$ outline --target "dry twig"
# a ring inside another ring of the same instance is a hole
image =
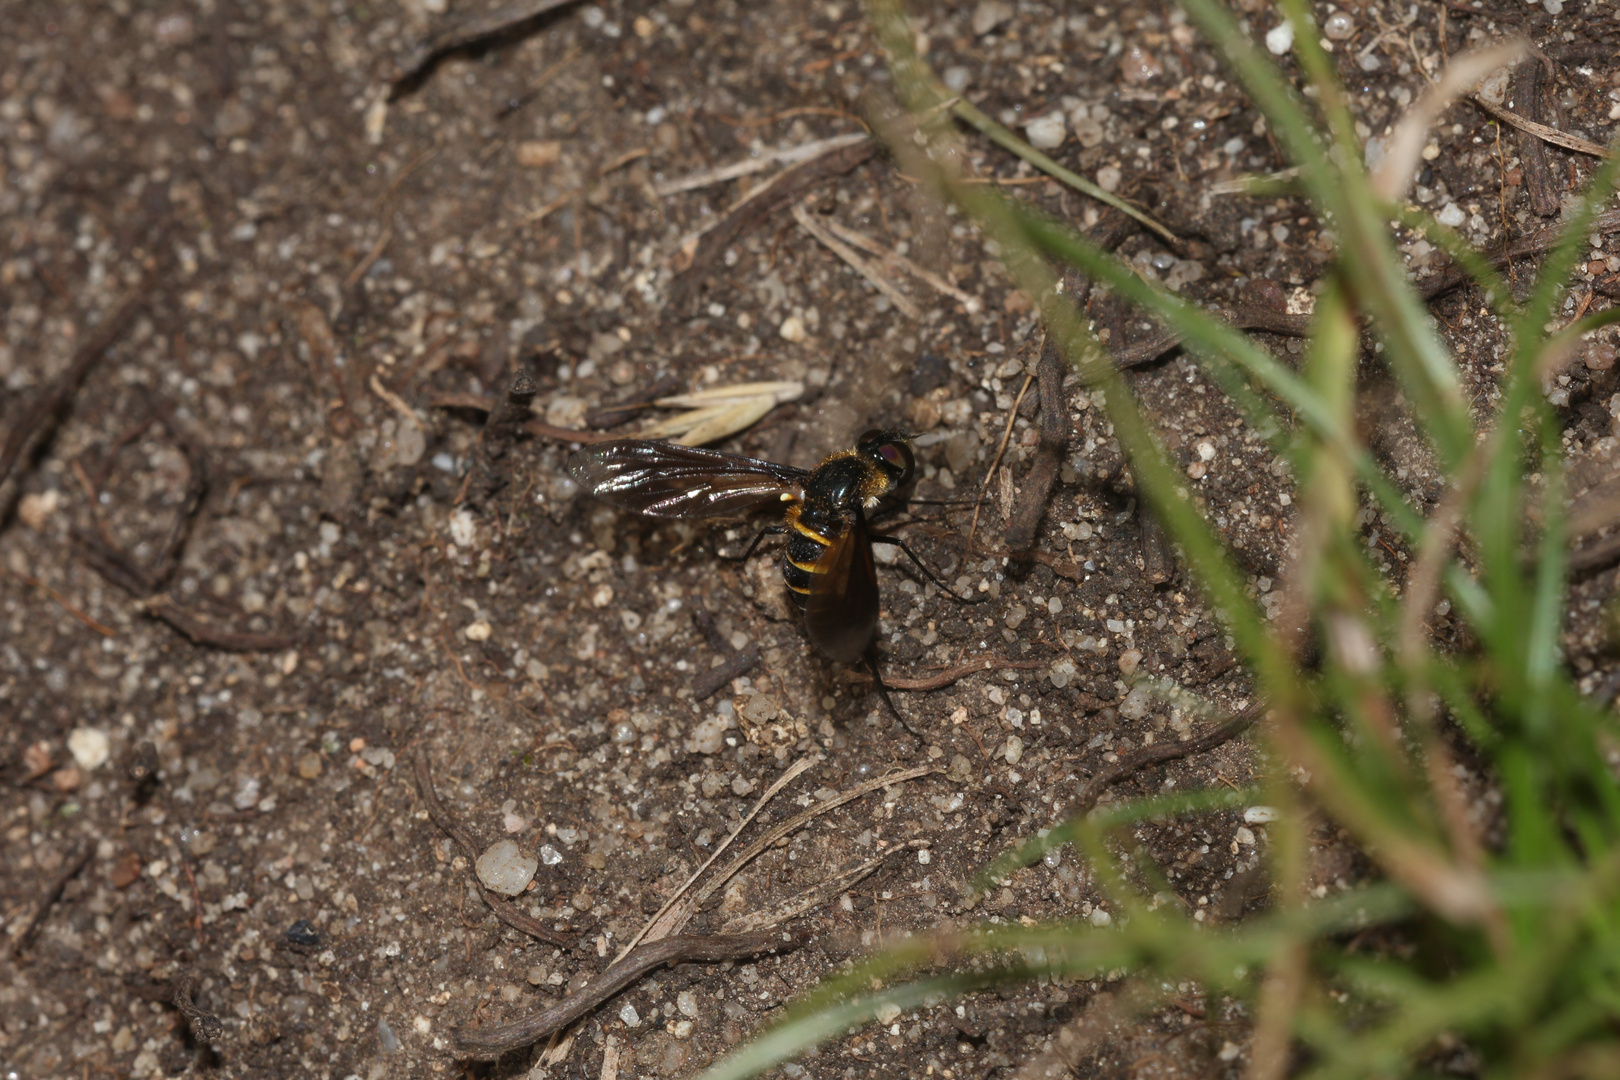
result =
[[[433,783],[426,748],[419,748],[414,757],[415,775],[419,793],[430,817],[439,828],[453,839],[471,865],[480,856],[476,839],[448,811],[439,798]],[[542,924],[487,888],[470,865],[471,877],[482,898],[500,921],[523,933],[558,946],[569,947],[573,943],[569,937]]]
[[[760,933],[732,935],[678,935],[639,945],[588,983],[582,990],[553,1006],[535,1011],[511,1023],[471,1030],[457,1028],[451,1033],[459,1056],[489,1061],[530,1045],[576,1021],[662,965],[689,962],[717,962],[794,948],[802,941],[795,935],[773,931]]]

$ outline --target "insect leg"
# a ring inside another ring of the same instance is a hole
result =
[[[899,547],[916,565],[930,581],[952,598],[961,603],[968,604],[985,602],[990,597],[965,597],[958,594],[936,576],[909,547],[902,539],[892,536],[872,534],[868,537],[872,543],[881,543]]]
[[[788,530],[786,526],[780,525],[774,525],[763,528],[754,538],[742,555],[730,556],[716,552],[716,557],[726,561],[734,561],[739,562],[746,561],[753,553],[765,537],[769,535],[778,535],[785,534]]]
[[[874,646],[868,649],[864,656],[865,663],[873,677],[879,694],[888,710],[903,728],[920,741],[924,741],[922,736],[911,726],[899,712],[890,697],[888,690],[881,677],[878,667],[876,650]]]

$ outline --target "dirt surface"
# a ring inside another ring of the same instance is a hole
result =
[[[769,1021],[792,996],[896,934],[981,920],[1082,918],[1106,934],[1110,914],[1072,852],[1057,853],[979,898],[966,885],[1006,845],[1061,820],[1092,776],[1145,747],[1192,738],[1249,696],[1220,626],[1137,509],[1119,452],[1085,388],[1039,395],[1040,328],[974,229],[934,206],[880,153],[813,186],[809,209],[939,273],[972,302],[890,268],[914,318],[778,208],[691,269],[692,238],[780,166],[676,192],[674,180],[851,132],[888,80],[856,3],[631,3],[565,6],[430,63],[391,97],[391,79],[472,5],[109,1],[64,5],[0,3],[10,56],[0,68],[0,375],[7,437],[45,418],[46,393],[86,350],[60,426],[0,480],[0,919],[0,1060],[5,1076],[405,1077],[461,1073],[449,1034],[554,1003],[604,968],[796,761],[813,760],[737,841],[891,769],[934,768],[831,810],[744,867],[685,928],[699,934],[835,883],[792,927],[807,940],[779,956],[659,969],[585,1018],[555,1065],[520,1051],[475,1075],[687,1076]],[[1215,183],[1285,165],[1257,116],[1179,12],[1162,3],[987,3],[919,9],[920,43],[950,85],[1011,126],[1061,113],[1060,162],[1141,202],[1185,240],[1177,252],[1142,231],[1113,237],[1135,265],[1210,304],[1304,311],[1331,245],[1299,202],[1212,194]],[[873,425],[919,432],[920,497],[983,499],[982,506],[921,507],[900,531],[949,581],[989,602],[957,606],[899,561],[883,564],[885,674],[924,679],[977,658],[1015,665],[896,695],[898,725],[864,681],[812,652],[771,557],[724,563],[751,530],[646,523],[577,497],[562,444],[484,421],[518,370],[539,384],[533,409],[553,427],[578,428],[598,405],[642,400],[665,374],[680,389],[764,379],[803,381],[806,392],[724,447],[808,467]],[[1349,4],[1328,27],[1368,138],[1382,137],[1448,54],[1519,29],[1547,52],[1544,122],[1604,143],[1616,117],[1620,21],[1610,3],[1392,4]],[[781,1072],[804,1077],[1012,1076],[1118,982],[1014,987],[880,1019]],[[1278,603],[1290,526],[1287,472],[1191,363],[1172,354],[1130,376],[1266,605]],[[1514,134],[1465,104],[1445,114],[1412,199],[1480,245],[1535,233],[1590,170],[1592,159],[1551,147],[1540,173]],[[1234,812],[1141,825],[1135,837],[1188,910],[1215,923],[1265,904],[1264,829]],[[1240,1075],[1247,1018],[1189,986],[1177,1003],[1071,1062],[1080,1076]],[[479,847],[507,837],[542,865],[515,905],[568,944],[545,944],[499,923],[475,890],[469,861],[430,819],[413,778],[416,754]],[[1549,382],[1585,485],[1612,475],[1613,344]],[[1500,333],[1471,290],[1433,302],[1485,415],[1499,374]],[[1102,235],[1112,216],[973,136],[968,168]],[[1578,583],[1570,654],[1598,692],[1614,693],[1605,609],[1615,572],[1599,560]],[[1071,435],[1029,559],[1008,563],[1003,537],[1041,454],[1042,413]],[[1239,742],[1120,781],[1103,798],[1249,781],[1250,749]],[[1440,489],[1390,408],[1373,440],[1426,509]],[[1602,237],[1582,258],[1566,312],[1612,302],[1620,262]],[[1366,866],[1321,829],[1314,884],[1346,888]],[[1100,293],[1089,311],[1114,348],[1152,331]],[[693,692],[703,673],[752,647],[760,662],[706,700]],[[1151,677],[1199,698],[1209,717],[1137,687]],[[1406,555],[1370,513],[1366,533],[1397,573]],[[189,973],[212,1030],[173,1005]],[[1443,268],[1427,245],[1406,244],[1419,279]],[[1277,24],[1269,4],[1248,3],[1257,38]],[[1286,358],[1300,343],[1263,335]]]

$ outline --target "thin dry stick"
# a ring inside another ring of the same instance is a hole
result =
[[[680,935],[642,944],[591,980],[582,990],[553,1006],[533,1012],[511,1023],[472,1030],[457,1028],[451,1032],[458,1055],[469,1058],[492,1060],[510,1051],[527,1047],[552,1033],[561,1030],[661,965],[688,962],[715,962],[734,959],[798,945],[798,937],[777,931],[755,934],[733,935]]]
[[[1491,103],[1476,94],[1470,100],[1498,119],[1511,126],[1534,135],[1546,142],[1577,152],[1605,159],[1611,157],[1611,151],[1602,145],[1571,135],[1524,117],[1514,112]]]
[[[144,277],[96,327],[89,337],[75,352],[69,363],[48,388],[24,409],[15,411],[12,428],[0,448],[0,485],[4,485],[16,462],[24,457],[24,450],[47,437],[60,419],[62,411],[78,389],[88,372],[111,346],[146,303],[156,278],[153,272]],[[0,502],[0,513],[6,506]]]
[[[660,198],[687,191],[702,188],[764,170],[775,163],[794,164],[872,138],[869,134],[863,132],[842,135],[793,146],[764,151],[758,156],[702,171],[656,185],[653,190]]]
[[[772,829],[753,843],[695,894],[690,896],[658,919],[657,924],[649,933],[660,935],[673,933],[686,923],[712,894],[751,861],[781,838],[792,833],[816,817],[879,788],[903,782],[937,771],[933,766],[921,766],[862,783],[846,792],[807,810]]]
[[[973,514],[967,544],[972,547],[983,499],[991,479],[999,467],[1010,439],[1010,435],[1017,417],[1019,408],[1034,378],[1032,372],[1027,374],[1008,416],[1008,420],[994,459],[981,482],[980,490],[975,500]]]
[[[470,863],[474,863],[479,855],[474,839],[449,813],[440,800],[434,786],[425,748],[419,748],[414,756],[415,774],[419,793],[430,817],[439,828],[452,838]],[[559,946],[568,947],[573,943],[568,936],[551,929],[518,909],[485,887],[474,870],[471,877],[481,896],[492,911],[501,921],[523,933]]]
[[[950,685],[971,674],[995,670],[1033,670],[1048,667],[1050,660],[1018,661],[995,657],[984,657],[941,671],[935,675],[917,678],[896,678],[891,675],[885,679],[885,686],[892,690],[917,691],[931,691]],[[867,672],[851,671],[846,674],[853,681],[869,682],[873,677]]]
[[[60,899],[68,883],[87,866],[96,849],[95,842],[85,841],[75,855],[66,861],[61,871],[42,895],[37,909],[21,933],[13,942],[12,951],[14,957],[21,957],[31,946],[35,938],[43,926],[50,912]]]
[[[621,957],[647,937],[656,928],[660,926],[660,920],[680,899],[697,880],[720,856],[763,809],[786,785],[820,761],[820,757],[806,757],[797,761],[770,786],[735,830],[722,842],[705,862],[693,873],[648,922],[636,936],[627,943],[620,953]],[[672,930],[666,929],[661,933],[652,934],[654,939],[666,936]]]
[[[96,620],[73,605],[58,591],[44,582],[27,574],[12,570],[3,570],[20,581],[43,592],[76,619],[95,632],[107,638],[117,637],[117,632]]]
[[[912,840],[887,847],[871,858],[767,910],[747,913],[729,921],[722,926],[721,931],[728,934],[750,932],[772,928],[799,916],[830,900],[836,894],[846,890],[870,874],[891,855],[904,850],[928,846],[928,840]]]
[[[911,319],[921,319],[921,311],[899,288],[868,261],[846,244],[841,241],[807,211],[803,204],[794,205],[792,212],[795,219],[803,228],[890,299],[897,309]]]
[[[969,313],[974,313],[982,307],[980,300],[958,288],[934,272],[885,247],[870,237],[830,217],[821,223],[837,237],[878,257],[890,266],[912,274],[941,293],[962,303]]]
[[[873,791],[937,772],[937,767],[928,764],[866,781],[779,824],[755,841],[692,897],[694,910],[753,859],[779,841],[821,815]]]

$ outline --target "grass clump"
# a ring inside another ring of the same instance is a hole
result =
[[[1565,281],[1618,166],[1606,162],[1522,302],[1442,228],[1399,202],[1410,173],[1403,149],[1462,87],[1515,56],[1513,45],[1467,60],[1416,109],[1376,172],[1365,168],[1353,119],[1304,0],[1283,0],[1311,98],[1293,88],[1215,0],[1184,0],[1185,8],[1242,82],[1297,168],[1296,185],[1338,241],[1336,260],[1319,288],[1311,336],[1296,370],[1202,309],[1145,281],[1062,223],[952,174],[950,97],[911,51],[911,36],[896,0],[874,0],[871,10],[911,124],[889,140],[905,171],[928,180],[997,242],[1015,282],[1036,302],[1066,357],[1103,396],[1137,480],[1235,640],[1265,706],[1263,776],[1253,791],[1154,797],[1069,822],[1042,842],[1078,845],[1115,913],[1113,925],[986,926],[896,945],[802,999],[782,1022],[708,1075],[746,1076],[889,1007],[911,1008],[1004,980],[1128,973],[1108,1008],[1148,1011],[1163,1000],[1162,987],[1192,980],[1213,1000],[1241,1001],[1252,1018],[1249,1075],[1343,1077],[1423,1074],[1439,1047],[1465,1046],[1486,1074],[1523,1077],[1620,1075],[1620,788],[1612,760],[1620,744],[1614,713],[1582,698],[1559,654],[1567,549],[1559,430],[1541,388],[1581,336],[1620,318],[1620,308],[1597,313],[1551,332]],[[1057,263],[1076,267],[1168,325],[1297,478],[1297,530],[1285,586],[1298,617],[1270,622],[1245,593],[1245,579],[1159,448],[1152,426],[1055,282]],[[1130,859],[1129,825],[1151,815],[1187,814],[1258,801],[1281,810],[1270,830],[1271,909],[1217,931],[1156,900],[1152,869]],[[1394,221],[1422,230],[1469,266],[1503,323],[1509,343],[1495,409],[1478,413],[1390,238]],[[1356,431],[1358,378],[1370,355],[1398,384],[1446,491],[1426,517],[1413,507]],[[1299,824],[1315,812],[1345,829],[1378,868],[1377,882],[1328,899],[1306,895],[1307,838]],[[1464,743],[1500,797],[1500,818],[1484,836],[1456,782],[1454,748]],[[1391,580],[1369,556],[1357,519],[1369,505],[1399,532],[1411,557],[1404,580]],[[1470,646],[1438,648],[1427,626],[1443,599]],[[1359,949],[1351,938],[1369,928],[1400,940],[1400,949]],[[989,871],[991,879],[1039,853],[1033,843]]]

